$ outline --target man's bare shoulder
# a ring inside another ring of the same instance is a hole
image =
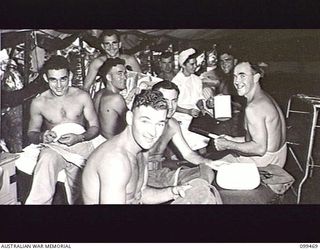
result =
[[[135,59],[135,57],[131,55],[125,54],[120,54],[119,58],[120,57],[122,59],[127,60],[131,60]]]
[[[121,95],[117,93],[104,92],[101,97],[101,103],[105,105],[105,104],[116,105],[125,105],[125,101],[122,95]]]
[[[114,140],[114,138],[104,143],[96,149],[90,158],[89,157],[88,165],[95,165],[96,170],[98,171],[106,168],[110,169],[124,167],[126,168],[129,163],[128,157],[127,156],[125,152],[125,150],[121,150],[121,147],[118,147],[116,140]]]
[[[273,113],[276,112],[276,107],[270,97],[264,94],[262,94],[246,107],[245,112],[248,114],[252,116],[259,117],[267,117],[272,116]]]
[[[169,119],[168,122],[169,129],[174,132],[178,132],[180,129],[180,125],[178,121],[173,117]]]
[[[46,101],[46,100],[50,98],[50,90],[47,90],[43,92],[44,93],[38,94],[34,99],[33,97],[32,104],[34,106],[39,106],[43,105]]]
[[[78,100],[78,98],[85,99],[89,99],[87,98],[91,99],[91,98],[88,92],[83,90],[79,88],[74,87],[70,87],[69,90],[69,95],[77,98]]]

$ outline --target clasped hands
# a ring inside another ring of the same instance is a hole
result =
[[[68,146],[71,146],[78,143],[82,141],[82,135],[72,134],[74,133],[69,133],[62,135],[57,141],[62,144],[64,144]],[[46,130],[43,134],[43,143],[50,143],[54,142],[57,138],[57,134],[53,131],[49,130]]]

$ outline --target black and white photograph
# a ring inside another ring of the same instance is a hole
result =
[[[319,193],[320,139],[319,130],[320,88],[320,31],[315,18],[316,8],[312,9],[307,19],[295,14],[300,5],[293,4],[283,12],[280,8],[260,12],[252,6],[242,13],[238,11],[239,4],[225,8],[222,3],[197,5],[163,1],[165,5],[144,3],[144,7],[109,3],[105,17],[102,5],[98,12],[89,6],[98,5],[95,1],[86,5],[80,1],[70,17],[71,5],[67,2],[64,9],[52,3],[45,12],[35,4],[25,8],[15,8],[11,16],[4,11],[0,33],[1,122],[0,151],[0,210],[2,217],[0,241],[11,242],[93,243],[116,242],[209,243],[266,242],[317,242]],[[32,9],[30,18],[27,9]]]
[[[320,159],[317,129],[320,125],[318,117],[320,106],[319,76],[320,68],[320,30],[276,29],[113,29],[61,30],[43,29],[1,30],[1,201],[1,204],[25,205],[130,204],[320,204],[317,164]]]

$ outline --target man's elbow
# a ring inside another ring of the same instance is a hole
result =
[[[267,151],[267,147],[265,146],[258,146],[256,149],[256,154],[261,157],[264,156]]]
[[[101,130],[101,135],[107,139],[108,140],[115,136],[115,133],[108,132],[103,130]]]

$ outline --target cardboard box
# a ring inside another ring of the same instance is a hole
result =
[[[2,181],[2,184],[0,190],[0,204],[2,205],[6,204],[7,205],[15,205],[20,204],[17,199],[17,189],[16,172],[15,161],[18,157],[18,155],[14,154],[5,153],[1,153],[0,162],[0,169],[1,167],[3,173],[1,177]]]

